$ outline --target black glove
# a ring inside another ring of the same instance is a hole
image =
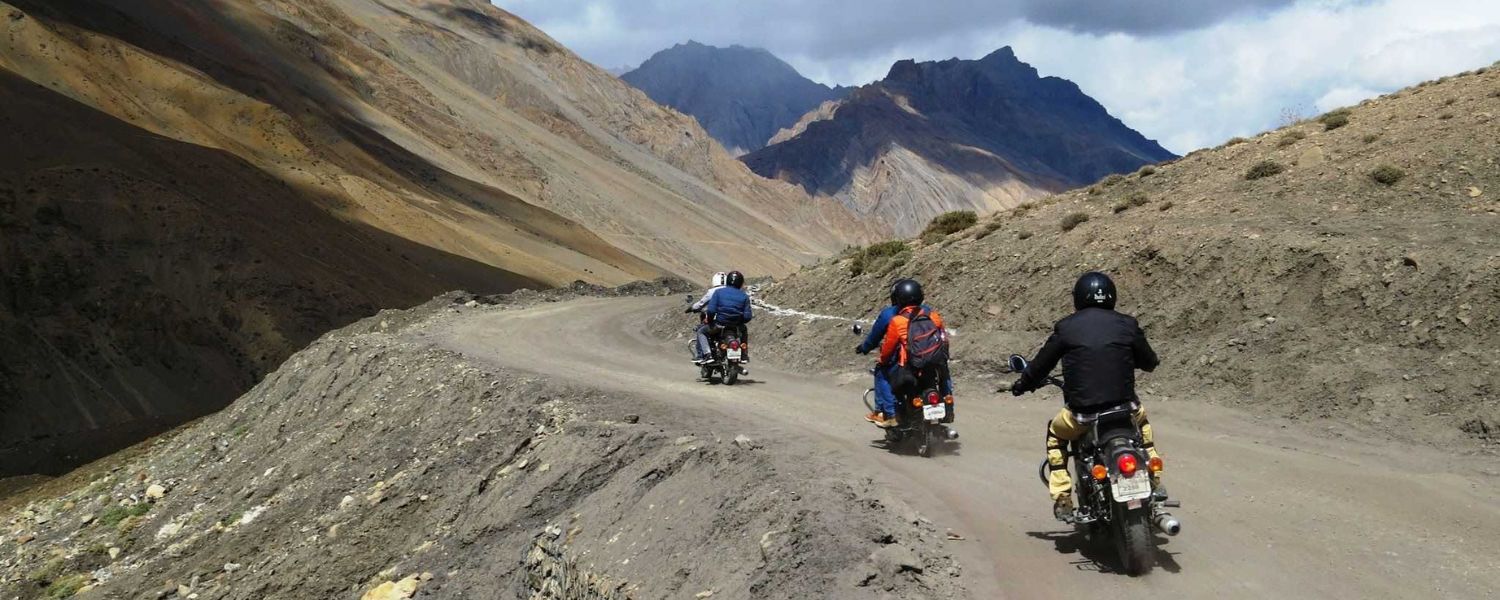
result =
[[[693,308],[689,307],[690,308],[685,309],[684,313],[687,314],[696,312]]]
[[[863,354],[868,354],[868,350],[866,350],[862,344],[857,346],[854,350],[856,354],[865,355]]]
[[[1029,391],[1029,386],[1026,378],[1022,377],[1017,379],[1011,386],[1011,394],[1018,397]]]

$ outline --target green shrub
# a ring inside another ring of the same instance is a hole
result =
[[[1126,201],[1133,207],[1138,207],[1146,205],[1150,200],[1148,195],[1142,191],[1137,191],[1127,196]]]
[[[82,573],[73,573],[57,579],[47,589],[47,597],[54,599],[71,598],[92,581],[92,577],[88,574]]]
[[[1137,178],[1144,178],[1152,175],[1157,172],[1157,168],[1151,165],[1147,165],[1140,168],[1137,172]]]
[[[128,518],[142,516],[151,510],[151,504],[144,502],[139,502],[129,506],[113,506],[101,513],[96,522],[107,527],[114,526]]]
[[[1378,167],[1371,171],[1370,176],[1375,182],[1388,186],[1393,185],[1402,179],[1405,175],[1404,171],[1399,168],[1388,164],[1378,166]]]
[[[1096,184],[1091,186],[1087,189],[1087,195],[1098,195],[1103,192],[1103,188],[1100,185]]]
[[[1351,112],[1348,108],[1341,108],[1327,113],[1319,117],[1319,122],[1323,124],[1326,130],[1332,130],[1348,125]]]
[[[1307,134],[1299,130],[1294,130],[1284,133],[1277,143],[1277,147],[1284,148],[1292,145],[1301,140],[1306,138]]]
[[[1363,136],[1362,141],[1367,144],[1373,143],[1379,140],[1380,138],[1379,134],[1370,133]]]
[[[1286,168],[1280,164],[1269,160],[1265,160],[1254,165],[1245,173],[1244,178],[1247,180],[1253,180],[1273,176],[1282,173]]]
[[[1237,136],[1232,138],[1231,138],[1222,145],[1226,147],[1232,146],[1244,143],[1248,141],[1246,138]]]
[[[998,221],[992,221],[988,223],[975,234],[975,239],[983,239],[992,234],[1001,227],[1001,223]]]
[[[849,267],[851,276],[858,276],[866,273],[883,274],[894,268],[904,265],[909,259],[911,255],[911,250],[906,242],[899,240],[892,240],[874,244],[864,249],[854,256]]]
[[[1061,230],[1065,232],[1073,230],[1078,226],[1086,222],[1090,219],[1089,215],[1083,212],[1074,212],[1065,216],[1060,223]]]
[[[1123,175],[1117,174],[1113,174],[1104,178],[1101,182],[1103,186],[1110,187],[1119,183],[1125,179]]]
[[[933,218],[923,232],[925,242],[926,234],[935,232],[941,235],[946,235],[964,230],[976,224],[978,220],[975,211],[950,211]]]
[[[1020,217],[1026,215],[1032,210],[1036,208],[1036,203],[1032,202],[1028,202],[1017,206],[1012,212],[1013,216]]]

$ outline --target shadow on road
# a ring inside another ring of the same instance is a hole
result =
[[[1119,574],[1123,573],[1115,547],[1111,539],[1100,537],[1091,537],[1079,529],[1063,531],[1031,531],[1026,534],[1035,539],[1053,542],[1057,551],[1061,554],[1075,554],[1079,556],[1071,562],[1079,571],[1090,571],[1109,574]],[[1175,561],[1174,554],[1165,548],[1168,538],[1159,534],[1153,534],[1156,545],[1156,567],[1171,573],[1179,573],[1182,567]]]

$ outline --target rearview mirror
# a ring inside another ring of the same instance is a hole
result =
[[[1017,354],[1012,354],[1008,360],[1008,365],[1011,371],[1017,373],[1021,373],[1025,371],[1028,365],[1028,364],[1025,358]]]

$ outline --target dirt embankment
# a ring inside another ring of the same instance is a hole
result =
[[[1156,396],[1203,400],[1327,425],[1334,435],[1351,426],[1410,441],[1493,452],[1500,435],[1500,241],[1500,167],[1500,69],[1487,69],[1410,88],[1324,117],[1210,150],[992,217],[931,244],[916,242],[891,265],[851,275],[851,261],[839,258],[804,270],[765,291],[768,302],[812,312],[867,319],[883,304],[890,280],[906,275],[922,280],[931,301],[958,329],[957,353],[970,373],[998,366],[1009,352],[1031,353],[1042,343],[1052,322],[1070,312],[1068,293],[1076,276],[1093,268],[1114,274],[1121,290],[1120,310],[1137,314],[1166,362],[1142,382]],[[791,361],[841,369],[853,364],[853,337],[824,322],[809,327],[768,324],[756,333],[763,348],[784,338],[795,341]]]
[[[665,598],[952,597],[961,593],[957,566],[938,546],[934,529],[901,501],[855,475],[841,477],[818,457],[794,456],[763,439],[715,435],[702,418],[654,403],[482,365],[431,344],[430,331],[472,311],[507,309],[480,305],[492,301],[522,305],[565,297],[558,293],[489,299],[453,294],[408,311],[387,311],[318,339],[227,409],[149,444],[132,457],[87,468],[8,500],[0,512],[6,531],[0,545],[0,598],[67,597],[84,588],[94,598],[355,598],[378,589],[442,598]],[[647,286],[672,291],[670,282]]]

